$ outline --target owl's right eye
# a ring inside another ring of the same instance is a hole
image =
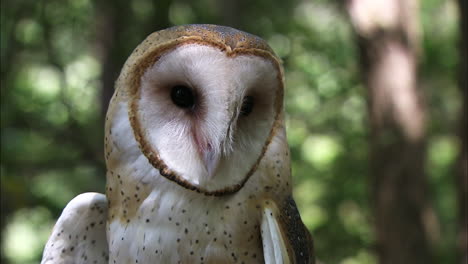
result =
[[[189,87],[182,85],[177,85],[171,88],[171,98],[174,104],[182,108],[190,108],[194,106],[195,100],[194,95],[192,91]]]

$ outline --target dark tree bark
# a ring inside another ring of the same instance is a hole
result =
[[[360,0],[348,0],[347,10],[357,35],[363,78],[367,88],[367,97],[370,126],[370,164],[371,173],[370,184],[370,192],[375,218],[377,252],[380,263],[431,263],[431,256],[425,227],[429,218],[433,217],[427,198],[427,183],[424,167],[426,148],[425,136],[426,110],[421,91],[417,81],[418,27],[418,9],[417,2],[413,0],[390,0],[386,1]]]
[[[463,98],[462,107],[460,115],[460,128],[459,133],[461,144],[461,149],[458,162],[458,170],[456,182],[458,188],[459,218],[459,236],[458,243],[461,260],[461,263],[468,264],[468,145],[468,127],[468,105],[468,38],[468,2],[465,0],[459,0],[460,20],[460,39],[459,48],[460,52],[459,79],[459,87]]]
[[[106,0],[97,1],[96,19],[97,23],[96,34],[96,42],[97,52],[102,65],[101,84],[101,94],[100,98],[101,114],[103,121],[106,114],[109,102],[113,94],[115,80],[117,79],[124,55],[122,51],[126,42],[121,36],[126,27],[125,23],[132,23],[131,16],[132,18],[130,3],[126,1],[117,1],[113,2]],[[124,11],[127,13],[124,20],[123,18],[118,16]]]
[[[242,18],[242,14],[248,10],[245,10],[245,5],[244,1],[240,0],[236,1],[224,0],[218,2],[218,8],[220,9],[222,24],[228,26],[235,28],[240,29],[243,27]]]
[[[97,26],[96,30],[97,40],[96,45],[99,57],[103,66],[101,78],[102,89],[101,92],[101,114],[103,118],[107,111],[108,105],[114,91],[114,84],[126,59],[131,53],[131,51],[151,33],[166,28],[170,26],[168,15],[171,0],[153,0],[152,3],[154,10],[153,14],[146,21],[137,20],[132,10],[131,1],[121,0],[112,1],[108,0],[101,0],[97,2],[97,9],[96,14]]]

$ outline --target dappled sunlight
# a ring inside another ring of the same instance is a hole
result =
[[[13,263],[22,264],[37,263],[37,256],[42,254],[44,244],[45,244],[55,221],[49,209],[42,207],[36,207],[32,208],[24,208],[17,211],[12,215],[8,219],[5,230],[2,233],[2,254],[4,254],[7,259]]]
[[[285,57],[289,55],[291,51],[291,43],[290,39],[286,36],[281,34],[276,34],[272,36],[268,39],[269,46],[270,45],[277,55],[281,58]]]
[[[312,112],[317,109],[317,108],[320,104],[319,103],[319,98],[316,93],[307,87],[305,86],[299,86],[301,87],[296,87],[297,92],[297,96],[293,96],[290,100],[291,104],[290,108],[298,111],[305,112]]]
[[[457,199],[456,194],[453,190],[453,185],[446,185],[447,177],[453,177],[453,162],[456,158],[459,150],[459,145],[457,139],[445,135],[436,137],[429,141],[428,148],[428,161],[426,168],[430,182],[430,187],[432,192],[437,199],[434,199],[434,204],[433,208],[427,208],[424,217],[425,217],[426,229],[430,235],[433,243],[446,249],[450,248],[450,244],[443,237],[456,237],[456,227],[448,224],[455,223],[456,219],[454,213],[457,209]]]
[[[63,103],[59,101],[55,101],[50,104],[47,109],[45,114],[48,122],[49,122],[54,125],[62,125],[66,123],[69,119],[69,113],[66,105]]]
[[[302,156],[304,161],[311,163],[312,166],[320,170],[324,170],[330,167],[337,156],[341,150],[339,142],[334,138],[330,136],[324,135],[312,135],[314,134],[308,136],[302,144]]]
[[[442,136],[431,139],[428,149],[429,162],[430,166],[429,171],[436,170],[443,170],[448,168],[452,163],[455,159],[459,150],[459,145],[457,141],[452,137],[445,136]],[[434,174],[430,173],[430,175],[439,178],[443,175],[439,172]]]
[[[35,66],[28,69],[27,74],[27,82],[31,83],[32,93],[32,97],[41,100],[45,100],[50,101],[58,98],[60,90],[60,73],[52,67],[44,66]]]
[[[319,201],[324,195],[324,189],[320,181],[312,179],[309,179],[296,186],[294,193],[294,196],[297,201],[300,201],[299,206],[301,217],[305,225],[311,230],[313,230],[325,224],[328,219],[328,217],[326,209],[319,205]]]
[[[311,77],[316,77],[320,74],[328,70],[331,66],[328,60],[324,55],[317,52],[313,53],[314,52],[306,52],[302,53],[296,54],[292,57],[292,62],[300,69],[303,74],[308,74],[308,77],[315,81],[315,78]]]
[[[300,146],[307,135],[308,131],[307,130],[306,124],[301,120],[288,118],[286,121],[286,127],[288,138],[288,142],[291,148],[292,147],[298,147]]]
[[[353,201],[349,200],[345,200],[339,205],[338,210],[338,215],[346,231],[351,234],[359,236],[362,240],[368,243],[372,242],[373,238],[371,228],[368,224],[368,220],[360,205]]]
[[[74,196],[73,191],[73,187],[64,175],[69,174],[68,177],[77,176],[72,174],[68,171],[51,170],[40,173],[34,177],[31,188],[31,192],[39,198],[47,200],[54,205],[58,207],[68,203]],[[89,176],[88,179],[92,180]]]
[[[323,3],[317,2],[304,1],[297,5],[294,11],[294,18],[296,22],[300,24],[308,27],[322,33],[330,34],[330,30],[337,25],[336,19],[342,19],[337,12],[332,6]]]
[[[99,86],[98,79],[100,75],[100,66],[95,58],[87,55],[83,55],[72,62],[65,67],[65,76],[67,87],[63,87],[66,101],[70,106],[75,114],[82,119],[85,119],[99,111],[98,101],[97,98],[99,94]]]
[[[30,19],[23,19],[17,24],[16,31],[16,38],[21,42],[25,44],[33,44],[38,42],[43,41],[42,36],[42,27],[36,20]]]

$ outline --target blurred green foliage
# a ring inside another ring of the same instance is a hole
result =
[[[49,0],[36,1],[6,0],[1,3],[1,197],[2,263],[37,263],[41,256],[43,246],[56,219],[67,202],[77,194],[88,191],[103,192],[105,183],[103,153],[102,79],[106,66],[104,53],[113,59],[114,77],[133,48],[151,32],[166,26],[190,23],[228,24],[258,35],[267,40],[284,62],[287,87],[285,99],[288,135],[291,150],[296,199],[304,221],[313,234],[318,258],[325,263],[375,263],[373,227],[367,187],[368,171],[368,151],[365,90],[360,81],[358,57],[353,33],[344,13],[336,3],[323,0],[257,1],[253,4],[245,0],[236,2],[207,0],[194,2],[187,0],[162,1],[140,0],[131,1]],[[456,217],[456,203],[453,165],[459,145],[455,136],[460,101],[456,84],[457,48],[457,6],[453,0],[421,0],[421,41],[420,83],[424,88],[429,109],[427,170],[431,188],[431,198],[436,214],[436,221],[431,230],[432,247],[439,263],[455,263]],[[118,35],[109,40],[103,26],[110,22]],[[115,18],[107,21],[104,9]]]

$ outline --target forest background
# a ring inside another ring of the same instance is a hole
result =
[[[37,0],[1,0],[1,54],[1,263],[38,263],[45,243],[57,218],[68,201],[80,193],[90,191],[105,192],[105,166],[103,156],[103,121],[116,78],[129,53],[150,33],[173,25],[200,23],[228,25],[260,36],[268,42],[282,60],[285,68],[286,86],[285,102],[288,139],[291,148],[294,195],[303,219],[314,237],[317,257],[322,263],[468,263],[466,219],[467,191],[466,153],[467,51],[467,0],[388,0],[384,1],[364,0],[329,1],[321,0],[196,1],[182,0]]]

